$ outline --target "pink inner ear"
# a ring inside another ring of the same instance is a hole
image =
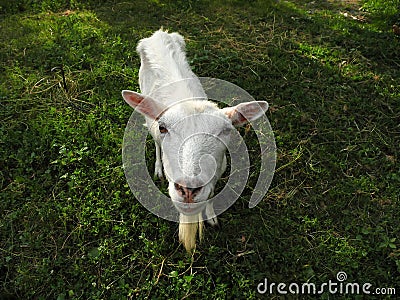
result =
[[[268,104],[264,101],[258,101],[254,102],[250,102],[242,103],[234,107],[223,108],[223,112],[227,115],[227,117],[231,119],[233,126],[240,126],[244,124],[249,121],[255,120],[263,115],[264,111],[268,109]]]
[[[164,110],[164,106],[156,101],[149,97],[146,97],[140,94],[130,91],[123,91],[122,93],[123,97],[128,104],[132,107],[136,109],[142,114],[153,119],[157,119],[159,116]]]
[[[225,115],[231,120],[233,125],[235,126],[239,126],[246,122],[247,121],[241,113],[236,109],[238,107],[236,106],[234,107],[229,107],[222,109]]]
[[[131,107],[136,108],[144,98],[143,96],[137,93],[131,91],[125,90],[121,92],[124,99]]]
[[[231,118],[233,125],[238,126],[242,125],[248,121],[243,115],[243,114],[236,109],[234,109],[233,112],[233,114]]]
[[[132,105],[132,106],[136,107],[137,106],[142,102],[144,98],[141,96],[137,94],[135,94],[131,93],[133,94],[129,94],[127,95],[127,99]]]

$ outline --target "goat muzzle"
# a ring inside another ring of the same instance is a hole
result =
[[[180,183],[175,183],[174,185],[177,192],[179,196],[183,197],[185,203],[194,203],[194,199],[193,199],[200,191],[203,187],[202,186],[194,188],[179,184]]]

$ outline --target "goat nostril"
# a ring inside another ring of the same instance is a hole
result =
[[[204,187],[202,186],[194,188],[187,187],[179,184],[178,183],[174,183],[175,190],[176,190],[181,197],[188,198],[192,199],[191,198],[199,193],[199,191]]]
[[[186,193],[185,194],[186,189],[181,185],[177,183],[174,183],[174,186],[176,190],[177,190],[180,195],[184,197]]]

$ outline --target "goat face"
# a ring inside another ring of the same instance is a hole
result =
[[[242,103],[234,107],[220,109],[212,102],[205,100],[192,100],[182,101],[169,107],[149,97],[145,97],[132,91],[123,91],[123,97],[130,105],[146,116],[147,124],[156,143],[156,147],[160,147],[164,173],[169,183],[168,189],[170,197],[178,211],[186,215],[192,215],[200,213],[205,207],[209,198],[213,196],[215,185],[218,180],[226,169],[226,161],[225,152],[229,144],[231,135],[235,126],[239,126],[250,120],[254,120],[261,116],[268,109],[268,104],[263,101],[257,101]]]
[[[180,212],[188,215],[197,214],[205,208],[206,200],[213,195],[215,184],[227,167],[225,153],[231,132],[234,128],[226,115],[213,104],[207,101],[188,101],[188,102],[176,105],[167,110],[155,123],[153,130],[158,130],[160,135],[160,143],[165,176],[169,182],[169,194],[175,206]]]

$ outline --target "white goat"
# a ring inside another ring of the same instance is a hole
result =
[[[219,109],[215,103],[208,101],[200,81],[192,71],[186,59],[185,50],[185,43],[183,37],[177,33],[168,33],[160,29],[150,37],[141,40],[137,47],[141,60],[141,66],[139,72],[139,83],[142,94],[126,90],[122,91],[122,95],[126,102],[145,116],[147,125],[155,142],[156,152],[155,175],[162,178],[164,172],[169,183],[168,190],[171,198],[180,215],[179,232],[179,238],[188,252],[195,248],[197,231],[201,240],[204,218],[213,226],[218,225],[212,204],[208,199],[212,197],[216,183],[226,169],[226,148],[230,138],[230,132],[234,130],[234,126],[240,126],[250,120],[255,120],[264,114],[268,107],[267,101],[257,101],[242,103],[236,106]]]

